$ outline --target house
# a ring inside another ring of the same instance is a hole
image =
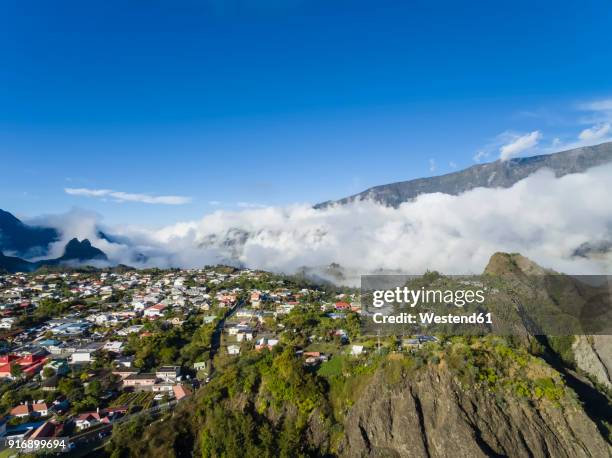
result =
[[[112,370],[112,374],[118,376],[123,380],[131,375],[138,374],[139,370],[135,368],[120,366]]]
[[[21,404],[11,409],[10,414],[12,417],[21,418],[27,417],[30,415],[31,411],[31,405],[26,402],[25,404]]]
[[[157,382],[157,378],[156,374],[148,373],[142,373],[138,374],[132,374],[127,377],[123,379],[123,388],[132,388],[138,391],[151,391],[153,386]]]
[[[22,357],[12,354],[4,355],[0,357],[0,378],[6,378],[13,379],[17,378],[13,375],[14,367],[19,366],[21,373],[26,377],[31,377],[39,373],[47,360],[45,356],[38,353],[35,354],[31,353]]]
[[[236,317],[239,318],[245,318],[250,319],[254,318],[257,314],[257,312],[253,310],[247,309],[241,309],[236,313]]]
[[[402,346],[407,347],[420,347],[420,345],[430,342],[436,342],[438,339],[434,336],[422,335],[418,335],[414,338],[402,339]]]
[[[252,291],[250,296],[250,300],[252,307],[256,308],[260,307],[261,303],[261,293],[258,291]]]
[[[0,319],[0,329],[8,329],[8,330],[12,329],[16,319],[15,317],[7,317]]]
[[[303,356],[306,358],[310,357],[319,358],[321,357],[321,353],[317,351],[310,351],[308,352],[303,352]]]
[[[119,354],[122,351],[124,343],[120,341],[107,341],[102,348],[107,351],[111,353]]]
[[[239,331],[236,335],[237,341],[240,342],[244,340],[246,341],[250,341],[254,339],[254,331],[251,329],[245,329],[239,330]]]
[[[200,378],[200,379],[205,377],[209,374],[210,360],[205,361],[195,362],[192,367],[196,370],[198,378]]]
[[[156,392],[169,392],[173,391],[173,386],[174,388],[175,384],[176,383],[164,381],[156,383],[150,387],[151,391]]]
[[[33,415],[38,416],[47,416],[49,413],[49,406],[44,402],[38,402],[40,403],[35,403],[31,404],[33,413]]]
[[[49,368],[53,370],[56,375],[66,375],[69,371],[69,367],[65,359],[57,359],[56,360],[52,360],[46,363],[43,368]]]
[[[81,345],[81,346],[75,349],[71,356],[71,364],[77,364],[90,363],[95,359],[95,355],[99,350],[103,348],[104,344],[100,342],[92,342],[90,343]]]
[[[240,352],[240,346],[236,345],[229,345],[227,348],[228,354],[231,355],[238,355]]]
[[[273,347],[279,343],[279,340],[274,338],[262,337],[256,341],[255,350],[259,351],[265,348],[272,350]]]
[[[46,403],[42,402],[34,403],[30,403],[26,402],[25,404],[21,404],[11,409],[10,414],[12,417],[22,418],[30,416],[43,417],[49,415],[49,407]]]
[[[113,420],[116,416],[117,417],[125,415],[128,411],[128,406],[124,405],[119,405],[121,406],[109,407],[101,410],[100,413],[101,413],[105,416],[111,417]]]
[[[83,322],[66,322],[55,327],[50,330],[54,335],[58,335],[75,336],[80,335],[86,332],[91,327],[91,323]]]
[[[71,364],[78,364],[89,363],[93,361],[94,359],[93,355],[91,351],[75,351],[71,356]]]
[[[349,303],[340,301],[335,303],[335,309],[338,310],[349,310],[351,309],[351,305]]]
[[[118,331],[117,332],[118,335],[126,336],[130,334],[137,333],[138,333],[142,330],[144,326],[142,325],[133,325]]]
[[[176,400],[179,401],[184,398],[189,396],[192,394],[191,390],[188,386],[179,384],[178,385],[174,385],[173,390]]]
[[[133,309],[136,311],[142,311],[146,308],[146,304],[144,302],[140,301],[133,301],[132,304]]]
[[[114,361],[117,365],[122,366],[128,368],[132,367],[135,358],[133,354],[129,356],[125,356],[117,357]]]
[[[145,309],[144,312],[144,316],[148,318],[156,318],[162,316],[164,312],[167,307],[165,304],[159,303]]]
[[[214,322],[217,317],[214,315],[208,315],[203,317],[203,323],[205,324],[209,324],[213,322]]]
[[[77,416],[74,421],[76,428],[80,431],[91,427],[101,423],[110,423],[110,418],[106,416],[102,416],[98,411],[94,412],[89,412],[83,413]]]
[[[166,381],[175,382],[180,373],[180,366],[163,366],[158,368],[155,375],[160,379]]]
[[[169,323],[174,326],[182,326],[186,320],[182,319],[178,317],[173,317],[170,321],[169,319]]]
[[[61,341],[60,341],[56,339],[45,339],[38,342],[37,345],[51,353],[57,353],[61,352]]]

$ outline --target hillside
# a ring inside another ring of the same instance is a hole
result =
[[[11,256],[6,256],[0,250],[0,272],[4,272],[3,271],[11,273],[18,272],[29,272],[35,269],[35,265],[34,264],[20,258]]]
[[[342,205],[357,200],[370,199],[388,206],[395,207],[422,194],[439,192],[454,195],[479,187],[492,188],[507,188],[537,171],[544,168],[552,170],[557,177],[573,173],[583,172],[589,168],[608,163],[612,161],[612,142],[595,146],[579,148],[552,154],[512,159],[505,161],[498,160],[490,163],[475,165],[464,170],[440,176],[417,179],[372,187],[363,192],[335,201],[328,201],[315,205],[315,208],[324,208],[330,205],[338,204]]]
[[[238,357],[215,356],[215,377],[171,415],[145,428],[147,421],[132,421],[116,429],[106,449],[110,456],[174,456],[231,457],[235,456],[446,457],[512,456],[521,457],[607,457],[611,454],[609,414],[612,408],[608,392],[589,379],[589,375],[577,366],[572,349],[573,337],[519,336],[438,336],[439,340],[407,349],[398,347],[399,338],[387,337],[377,351],[374,339],[351,332],[352,338],[369,346],[370,351],[355,357],[340,345],[328,360],[315,369],[305,366],[299,351],[314,327],[319,327],[324,315],[304,305],[287,315],[282,344],[271,351],[248,351]],[[521,255],[498,253],[491,258],[486,274],[514,289],[521,284],[529,288],[528,275],[544,270]],[[530,310],[518,310],[509,318],[513,320]]]
[[[252,355],[231,363],[189,403],[184,405],[170,418],[145,429],[135,424],[117,429],[109,449],[115,451],[115,456],[190,456],[193,449],[196,456],[294,456],[445,457],[506,456],[605,457],[611,452],[602,420],[589,416],[562,375],[541,359],[501,338],[461,338],[457,337],[419,350],[410,355],[391,353],[387,350],[364,359],[342,359],[342,372],[328,375],[311,374],[303,369],[294,348],[288,347],[281,353]]]

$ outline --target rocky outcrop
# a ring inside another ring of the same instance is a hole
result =
[[[572,346],[573,355],[577,367],[592,376],[596,381],[609,388],[612,388],[611,373],[612,375],[612,336],[606,335],[596,335],[594,336],[577,336]]]
[[[30,272],[42,267],[60,266],[68,264],[71,265],[91,261],[108,261],[106,254],[99,249],[91,245],[90,241],[87,239],[80,241],[74,237],[65,247],[64,253],[61,257],[52,259],[47,259],[36,262],[30,262],[20,258],[5,256],[0,250],[0,271],[5,271],[10,273],[21,272]]]
[[[535,403],[508,396],[499,397],[484,388],[462,388],[447,371],[430,367],[396,384],[390,384],[381,373],[375,378],[349,412],[345,422],[345,439],[341,452],[345,457],[446,457],[450,458],[503,456],[522,457],[612,457],[610,447],[593,422],[575,402],[563,401],[559,406],[546,401]]]

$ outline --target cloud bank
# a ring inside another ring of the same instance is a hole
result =
[[[105,227],[95,214],[77,212],[49,219],[48,223],[60,224],[66,240],[73,234],[88,238],[108,255],[112,262],[138,266],[195,267],[223,262],[292,274],[304,266],[317,267],[337,263],[357,274],[372,272],[378,269],[398,270],[408,273],[421,273],[430,268],[449,274],[481,273],[495,251],[519,252],[546,267],[573,274],[611,273],[612,261],[609,251],[576,256],[577,248],[612,241],[612,208],[609,198],[609,186],[612,170],[612,164],[555,179],[553,172],[543,170],[506,189],[475,189],[455,197],[439,193],[423,195],[396,208],[388,208],[370,201],[363,201],[317,210],[306,204],[283,207],[250,208],[239,211],[215,211],[199,220],[170,225],[154,231],[136,227]],[[114,244],[103,238],[97,231],[101,227],[116,238]]]
[[[146,194],[136,193],[129,193],[104,189],[72,188],[65,188],[64,190],[67,194],[72,195],[88,197],[92,198],[109,199],[119,202],[137,202],[149,204],[178,205],[189,203],[192,200],[188,197],[168,195],[164,196],[154,196]]]

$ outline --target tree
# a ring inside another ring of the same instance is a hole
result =
[[[15,396],[14,390],[9,390],[4,393],[0,399],[0,406],[1,406],[3,410],[8,409],[12,407],[17,403],[17,399]]]
[[[23,370],[19,364],[13,364],[12,366],[11,364],[10,372],[12,376],[16,379],[18,379],[22,377],[23,375]]]
[[[55,375],[55,371],[53,368],[49,367],[45,367],[42,372],[43,377],[45,378],[49,378],[54,376]]]
[[[85,393],[92,396],[97,398],[102,394],[102,390],[103,390],[101,382],[97,380],[94,380],[88,384],[85,390]]]

